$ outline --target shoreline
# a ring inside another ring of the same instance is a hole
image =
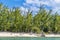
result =
[[[33,34],[29,33],[18,33],[6,32],[0,32],[0,37],[41,37],[41,34],[37,34],[31,33]],[[60,34],[44,34],[46,38],[47,37],[60,37]]]

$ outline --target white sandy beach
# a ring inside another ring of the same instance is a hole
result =
[[[36,34],[24,33],[17,33],[5,32],[0,32],[0,37],[41,37],[41,34]],[[59,33],[58,35],[52,34],[51,34],[45,34],[45,37],[60,37]]]
[[[17,33],[5,32],[0,32],[0,37],[38,37],[34,34],[32,34],[32,35],[28,33]]]

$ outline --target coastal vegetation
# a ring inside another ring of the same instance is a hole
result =
[[[60,16],[57,12],[53,14],[52,10],[47,11],[46,9],[42,8],[41,7],[37,14],[33,15],[32,12],[29,11],[23,14],[22,13],[20,9],[18,8],[13,8],[11,9],[7,7],[2,5],[1,3],[0,5],[0,31],[4,31],[5,33],[5,31],[10,32],[20,32],[31,33],[29,32],[36,33],[41,33],[43,31],[45,33],[51,33],[60,34]]]

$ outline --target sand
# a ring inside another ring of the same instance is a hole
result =
[[[41,34],[36,34],[24,33],[17,33],[5,32],[0,32],[0,37],[41,37]],[[58,33],[57,35],[53,34],[45,34],[45,37],[60,37],[60,35]]]
[[[24,33],[17,33],[5,32],[0,32],[0,37],[38,37],[34,34]]]

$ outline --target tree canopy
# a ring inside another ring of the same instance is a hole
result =
[[[22,15],[21,10],[19,8],[15,8],[9,9],[10,8],[3,6],[1,3],[0,5],[0,31],[14,32],[28,32],[26,33],[30,32],[37,33],[41,33],[42,31],[46,33],[57,33],[55,34],[60,33],[60,15],[56,14],[58,13],[52,14],[52,10],[46,11],[48,10],[42,9],[41,8],[37,14],[33,16],[31,11],[30,13],[29,11],[26,13]],[[26,14],[28,15],[25,15]]]

